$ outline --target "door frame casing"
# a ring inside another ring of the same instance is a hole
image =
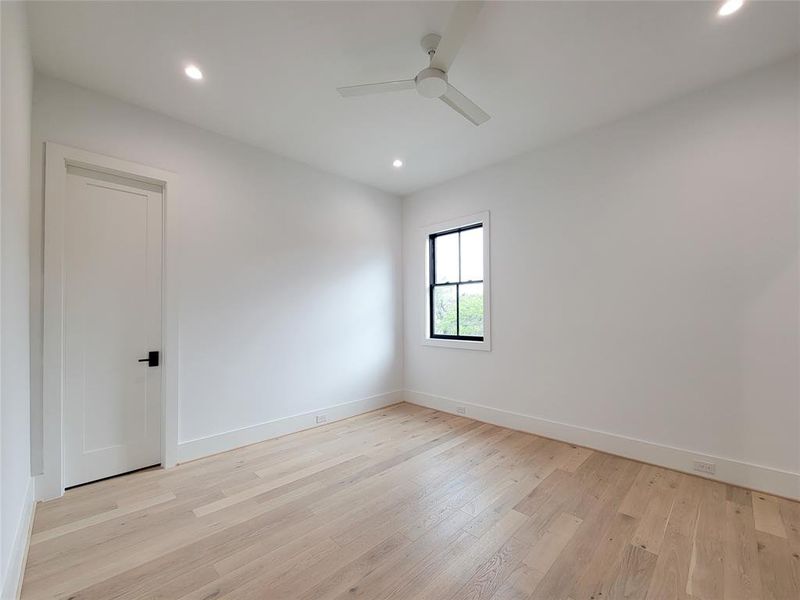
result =
[[[161,319],[162,323],[161,414],[161,464],[164,469],[174,466],[177,460],[179,367],[178,292],[176,288],[176,198],[178,179],[174,173],[148,166],[50,142],[45,142],[44,221],[43,343],[42,369],[43,377],[43,471],[36,480],[36,496],[38,500],[56,498],[64,494],[63,407],[65,382],[64,358],[64,231],[67,173],[68,166],[74,166],[157,185],[162,188],[162,278]]]

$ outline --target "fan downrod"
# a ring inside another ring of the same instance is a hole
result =
[[[431,33],[424,36],[420,43],[421,47],[425,50],[429,57],[432,57],[436,50],[441,40],[441,36],[435,33]]]

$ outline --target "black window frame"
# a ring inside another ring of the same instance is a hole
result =
[[[461,280],[461,233],[467,231],[479,228],[483,230],[484,222],[475,223],[432,233],[428,235],[429,273],[428,300],[429,320],[429,339],[484,342],[486,335],[478,336],[457,335],[460,329],[460,308],[459,304],[460,298],[460,285],[484,283],[485,279],[475,280]],[[458,267],[459,273],[457,282],[436,283],[436,273],[435,240],[440,237],[458,233]],[[435,326],[434,319],[434,292],[436,287],[454,287],[456,291],[456,335],[436,334],[434,330]],[[484,285],[484,327],[485,325],[485,298],[486,290]]]

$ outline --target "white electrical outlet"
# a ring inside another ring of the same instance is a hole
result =
[[[702,461],[694,461],[694,471],[707,474],[715,474],[716,467],[715,463]]]
[[[466,408],[464,407],[457,407],[455,411],[459,414],[466,414]]]
[[[316,423],[318,424],[327,422],[327,416],[325,415],[317,415],[316,418]]]

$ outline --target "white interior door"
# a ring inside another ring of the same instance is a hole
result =
[[[158,186],[75,167],[68,167],[64,217],[64,396],[63,415],[64,482],[67,487],[161,463],[161,367],[140,361],[161,347],[162,190]]]

